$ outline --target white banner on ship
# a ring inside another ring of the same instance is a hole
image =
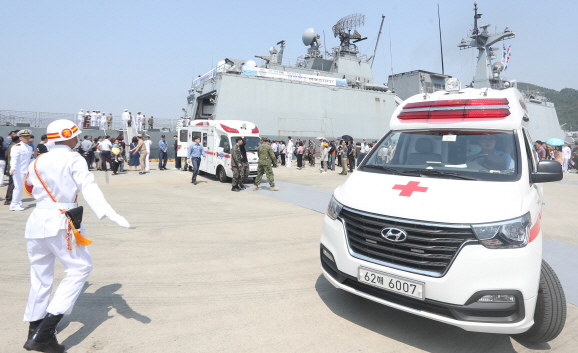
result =
[[[196,87],[207,81],[212,78],[216,75],[216,69],[212,69],[212,70],[201,76],[197,78],[193,81],[193,87]]]
[[[345,79],[340,79],[323,76],[319,76],[309,75],[292,72],[281,71],[269,69],[254,67],[243,66],[242,71],[243,75],[274,78],[298,81],[302,82],[341,87],[346,87],[347,83]]]

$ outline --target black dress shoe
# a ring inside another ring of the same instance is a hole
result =
[[[231,191],[238,192],[242,190],[236,185],[234,185],[231,190]]]
[[[11,203],[11,201],[6,200],[4,203],[4,205],[10,205]]]
[[[63,314],[55,315],[48,313],[36,328],[29,339],[28,339],[23,348],[27,350],[32,350],[49,353],[63,353],[65,350],[65,346],[58,343],[56,336],[56,330],[59,323],[63,316]]]
[[[198,183],[195,179],[194,184],[195,185],[199,184]]]

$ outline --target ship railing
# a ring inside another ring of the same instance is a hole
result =
[[[37,124],[38,115],[37,112],[27,111],[1,110],[0,111],[0,126],[14,126],[31,127],[35,127]]]
[[[66,119],[78,124],[76,113],[60,113],[42,112],[26,111],[0,110],[0,126],[30,127],[35,128],[45,128],[53,121],[61,119]],[[175,131],[176,119],[166,119],[154,118],[153,127],[155,129],[160,129],[166,131]],[[124,129],[122,118],[119,114],[113,117],[111,126],[113,130],[119,131]],[[148,125],[148,117],[145,117],[145,121],[143,123],[143,128],[150,128]],[[100,126],[88,126],[89,129],[99,129]],[[108,130],[108,123],[104,123],[105,130]],[[133,116],[134,123],[136,123],[136,116]],[[83,130],[84,126],[78,126]]]

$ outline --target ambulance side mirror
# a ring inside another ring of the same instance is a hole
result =
[[[540,160],[537,167],[537,172],[531,174],[532,183],[538,183],[551,182],[558,181],[563,179],[563,172],[561,164],[559,162],[552,160]]]

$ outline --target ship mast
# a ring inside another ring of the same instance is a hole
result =
[[[492,73],[491,62],[493,52],[491,46],[499,41],[515,36],[515,33],[511,31],[507,26],[503,33],[490,34],[488,31],[489,24],[485,24],[478,27],[478,20],[483,16],[478,11],[477,3],[474,3],[474,28],[468,37],[472,39],[468,42],[464,38],[458,46],[460,49],[477,48],[479,53],[477,62],[476,71],[473,84],[474,88],[480,88],[491,87],[490,81],[493,77]]]

